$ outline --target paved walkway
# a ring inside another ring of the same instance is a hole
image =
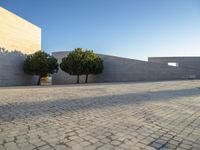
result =
[[[18,150],[16,149],[27,150],[31,149],[40,150],[106,150],[130,150],[145,149],[149,150],[154,149],[172,149],[183,150],[185,149],[200,150],[200,88],[200,80],[192,81],[153,82],[143,83],[135,83],[93,84],[87,86],[83,85],[40,87],[22,87],[0,88],[0,150],[8,149],[9,150]]]

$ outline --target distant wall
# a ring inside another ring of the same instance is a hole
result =
[[[27,75],[23,72],[23,64],[25,57],[25,55],[19,52],[4,52],[0,50],[0,86],[8,86],[25,85],[36,85],[38,77]]]
[[[149,62],[162,64],[164,65],[168,65],[168,63],[172,63],[176,64],[175,68],[179,68],[185,70],[186,74],[186,78],[200,78],[200,57],[149,57],[148,60]]]
[[[187,79],[190,74],[194,72],[194,69],[186,69],[183,67],[175,67],[169,66],[165,63],[156,62],[150,61],[151,62],[137,60],[133,59],[122,58],[118,57],[105,55],[100,55],[99,53],[99,56],[103,59],[104,63],[104,70],[102,74],[93,76],[93,75],[89,76],[89,82],[117,82],[138,81],[153,81],[168,80]],[[67,74],[61,70],[58,70],[60,71],[52,76],[53,84],[60,84],[75,83],[76,81],[76,76],[71,76]],[[52,55],[57,58],[60,63],[62,59],[65,56],[67,56],[68,52],[56,52],[52,53]],[[83,75],[80,80],[83,82],[85,78]]]
[[[41,29],[38,27],[29,22],[1,7],[0,8],[0,47],[3,47],[7,49],[8,50],[21,50],[19,51],[23,53],[26,54],[34,53],[36,51],[41,50]]]

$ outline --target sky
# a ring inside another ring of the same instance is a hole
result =
[[[98,53],[145,60],[149,57],[162,56],[200,56],[200,0],[0,0],[0,6],[1,6],[42,28],[42,49],[48,52],[70,50],[79,47],[86,49],[91,49]]]

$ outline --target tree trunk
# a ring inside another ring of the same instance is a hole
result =
[[[77,83],[79,83],[79,75],[77,75]]]
[[[41,77],[40,75],[37,83],[37,85],[40,85]]]
[[[88,74],[86,74],[85,83],[89,82],[88,81]]]

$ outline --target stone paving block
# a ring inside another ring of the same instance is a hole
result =
[[[153,144],[152,142],[150,146],[156,149],[161,149],[159,148],[163,147],[163,145],[159,143],[153,142]]]
[[[96,149],[109,150],[115,150],[119,149],[126,150],[135,150],[140,149],[145,150],[158,149],[162,150],[169,149],[195,150],[200,148],[200,98],[199,79],[192,81],[181,81],[161,82],[139,83],[92,84],[88,86],[83,85],[75,86],[26,87],[0,88],[0,150],[8,149],[9,150],[17,149],[24,150],[46,150],[57,150],[61,149],[72,150],[91,150]]]

